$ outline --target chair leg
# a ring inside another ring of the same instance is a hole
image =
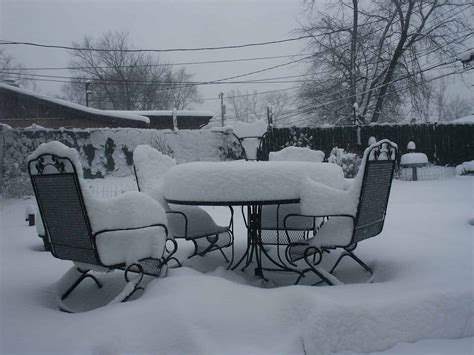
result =
[[[304,259],[309,268],[305,269],[304,273],[308,271],[314,272],[321,280],[325,282],[329,285],[338,285],[343,284],[342,282],[329,272],[318,266],[322,259],[322,251],[315,247],[311,246],[306,249],[304,255]],[[316,261],[316,253],[318,258]],[[301,276],[297,281],[301,280]],[[314,285],[321,283],[319,282]]]
[[[371,278],[366,282],[372,282],[374,274],[372,269],[366,264],[358,257],[352,252],[355,248],[350,249],[350,250],[346,249],[343,251],[330,271],[331,275],[344,257],[348,256],[351,258],[367,271],[371,276]]]
[[[143,271],[143,267],[139,264],[131,264],[125,269],[124,276],[125,280],[127,283],[123,289],[109,304],[121,303],[127,301],[139,290],[143,290],[145,289],[139,285],[143,279],[144,274]],[[129,272],[133,272],[139,274],[131,280],[128,275]],[[137,270],[133,270],[134,267]]]
[[[177,263],[178,267],[182,267],[182,265],[180,261],[175,257],[173,255],[177,252],[178,246],[178,245],[175,239],[172,239],[168,238],[166,242],[168,245],[168,241],[172,243],[172,247],[170,250],[165,244],[165,250],[167,254],[163,261],[164,264],[168,264],[171,260],[175,261]]]
[[[61,300],[65,300],[79,285],[81,282],[87,278],[90,278],[94,280],[98,287],[99,288],[103,287],[102,286],[102,285],[95,276],[89,274],[89,270],[81,270],[80,268],[74,267],[73,268],[69,270],[65,276],[69,274],[68,276],[73,276],[73,271],[76,271],[76,276],[79,276],[73,280],[69,279],[73,282],[61,296]]]

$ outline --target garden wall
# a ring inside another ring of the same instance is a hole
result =
[[[27,157],[42,143],[55,140],[59,141],[70,147],[77,149],[80,155],[85,178],[99,178],[110,175],[115,176],[126,176],[132,174],[133,150],[138,144],[148,144],[165,153],[174,157],[178,163],[201,160],[210,161],[217,161],[236,158],[240,155],[240,150],[233,136],[219,132],[213,132],[209,130],[183,130],[177,131],[127,128],[115,129],[76,129],[72,130],[62,129],[8,129],[0,125],[0,190],[5,197],[15,197],[27,195],[32,193],[27,170]]]

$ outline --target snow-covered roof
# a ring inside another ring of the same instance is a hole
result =
[[[142,110],[144,111],[138,110],[129,111],[123,110],[107,110],[107,112],[116,113],[122,113],[138,115],[149,116],[160,116],[169,117],[173,115],[173,110]],[[176,110],[177,117],[212,117],[216,114],[210,111],[203,111],[181,110]]]
[[[472,114],[467,116],[459,118],[449,122],[450,123],[469,123],[474,124],[474,114]]]
[[[38,99],[48,101],[60,105],[92,114],[96,115],[107,116],[113,118],[118,118],[136,121],[141,121],[149,124],[150,122],[149,118],[145,116],[141,116],[136,114],[125,113],[118,111],[114,111],[114,112],[92,108],[81,105],[64,100],[40,94],[29,90],[23,89],[18,88],[13,86],[0,83],[0,89],[9,90],[21,94],[37,98]]]

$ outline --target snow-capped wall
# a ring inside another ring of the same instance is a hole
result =
[[[23,196],[32,193],[26,162],[28,156],[42,143],[56,140],[78,150],[83,168],[85,178],[99,178],[107,175],[120,176],[125,176],[133,174],[132,168],[133,160],[133,149],[139,144],[147,144],[172,157],[179,163],[191,161],[216,161],[232,159],[240,155],[239,147],[232,135],[208,130],[182,130],[175,132],[167,130],[136,129],[136,128],[55,130],[49,129],[11,129],[1,126],[0,131],[0,190],[5,197]]]

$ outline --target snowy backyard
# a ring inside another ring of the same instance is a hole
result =
[[[124,283],[121,271],[97,276],[105,283],[99,291],[91,281],[84,282],[70,298],[70,302],[83,309],[96,309],[76,314],[59,312],[55,299],[55,284],[72,263],[57,259],[46,253],[34,227],[28,227],[24,217],[25,209],[34,203],[33,197],[1,200],[1,353],[119,353],[202,354],[320,354],[340,352],[345,354],[383,352],[394,354],[472,354],[474,329],[473,201],[474,181],[472,176],[457,176],[441,180],[415,182],[394,180],[383,233],[362,243],[356,251],[375,271],[375,282],[370,284],[363,283],[366,276],[358,265],[349,260],[343,262],[335,274],[348,284],[337,286],[305,286],[315,281],[310,274],[299,286],[292,286],[296,275],[266,273],[279,287],[263,288],[252,272],[229,271],[219,252],[185,260],[184,267],[169,270],[167,277],[161,279],[148,277],[146,291],[130,302],[94,308],[107,302]],[[87,180],[97,193],[134,187],[132,178],[112,178],[103,180]],[[236,257],[242,256],[246,243],[246,229],[238,209],[235,218]],[[223,207],[206,207],[207,211],[220,223],[225,224],[229,212]],[[188,243],[180,241],[178,257],[184,261],[191,250]],[[329,265],[338,255],[333,252],[325,260]]]

